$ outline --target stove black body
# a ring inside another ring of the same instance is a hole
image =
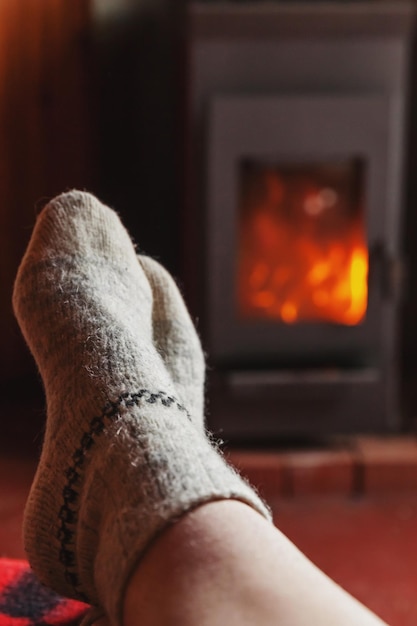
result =
[[[228,439],[268,439],[288,436],[397,431],[402,425],[399,397],[398,317],[402,280],[401,228],[403,223],[405,142],[411,50],[413,44],[415,12],[411,2],[368,2],[189,3],[188,10],[188,116],[189,154],[187,176],[189,204],[187,214],[188,231],[189,291],[198,292],[198,313],[202,321],[203,341],[209,355],[209,427]],[[237,179],[239,163],[248,156],[261,159],[271,155],[293,162],[327,162],[334,159],[360,158],[366,167],[365,212],[369,266],[367,315],[362,323],[352,326],[322,322],[284,324],[268,319],[244,319],[236,313]]]

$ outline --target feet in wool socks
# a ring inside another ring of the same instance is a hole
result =
[[[213,500],[236,499],[247,503],[268,518],[269,512],[250,487],[224,461],[204,435],[203,418],[204,362],[200,344],[179,292],[169,274],[153,260],[139,257],[117,215],[91,195],[74,191],[56,198],[41,212],[17,276],[13,299],[16,316],[43,378],[48,416],[42,454],[26,508],[24,527],[25,543],[31,565],[42,581],[60,593],[102,606],[112,620],[118,623],[127,580],[148,545],[163,528],[199,505]]]

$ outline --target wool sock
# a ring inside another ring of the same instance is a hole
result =
[[[149,257],[139,255],[139,259],[152,290],[153,297],[152,322],[154,337],[154,344],[162,358],[174,384],[178,395],[190,412],[193,421],[198,427],[204,428],[204,397],[205,361],[200,341],[178,288],[170,274],[157,262]]]
[[[112,623],[120,624],[123,599],[128,579],[149,544],[169,524],[204,502],[230,498],[241,500],[269,518],[268,509],[249,486],[225,462],[202,432],[202,391],[195,392],[203,377],[202,351],[178,293],[167,275],[149,260],[138,260],[134,246],[116,214],[89,194],[73,191],[54,199],[40,214],[16,279],[13,300],[15,312],[25,338],[36,361],[44,384],[47,404],[47,422],[40,461],[25,510],[24,537],[30,564],[42,582],[61,594],[104,607]],[[189,380],[196,372],[199,383],[193,387]],[[172,313],[179,319],[168,320]]]

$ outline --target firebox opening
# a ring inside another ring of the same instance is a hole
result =
[[[366,163],[360,158],[327,162],[281,162],[245,158],[239,163],[237,293],[238,316],[245,319],[267,319],[281,323],[323,322],[351,326],[359,324],[366,318],[368,298],[368,250],[366,241],[364,184]]]

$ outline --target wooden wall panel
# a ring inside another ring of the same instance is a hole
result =
[[[89,187],[94,176],[93,157],[93,118],[91,114],[92,84],[89,38],[91,27],[89,0],[0,0],[0,386],[31,373],[33,368],[13,317],[10,302],[13,282],[17,267],[31,232],[37,210],[49,198],[66,189],[74,187]]]

